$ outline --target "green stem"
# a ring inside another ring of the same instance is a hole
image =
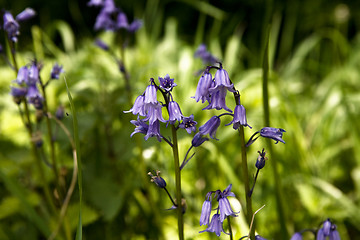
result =
[[[227,216],[227,219],[229,228],[229,232],[230,240],[233,240],[233,234],[231,224],[230,216]]]
[[[250,193],[250,184],[248,172],[247,158],[246,145],[244,133],[244,128],[245,127],[241,126],[239,128],[239,132],[241,144],[241,148],[242,160],[241,164],[243,173],[243,177],[245,192],[246,204],[246,208],[247,212],[246,215],[247,223],[250,225],[252,218],[253,213],[252,206],[252,201]],[[255,238],[255,228],[252,228],[250,234],[250,239],[254,240]]]
[[[44,99],[44,108],[43,110],[45,114],[49,141],[50,145],[50,151],[52,164],[52,168],[54,173],[55,179],[55,184],[59,197],[60,201],[64,200],[63,199],[63,195],[62,192],[60,188],[59,181],[59,177],[58,170],[55,153],[55,145],[53,139],[52,129],[50,120],[48,116],[48,112],[47,97],[45,89],[45,85],[43,85],[41,79],[40,80],[40,84],[41,86]]]
[[[183,240],[184,238],[183,217],[182,206],[181,185],[181,175],[179,161],[178,145],[176,128],[173,124],[172,126],[172,130],[173,148],[174,164],[175,172],[176,192],[177,209],[178,219],[178,224],[179,240]]]
[[[267,139],[268,150],[272,158],[272,169],[275,185],[275,190],[276,204],[278,215],[278,217],[280,224],[282,239],[288,239],[289,237],[286,226],[286,222],[284,210],[282,207],[283,205],[281,190],[282,189],[281,184],[282,186],[277,165],[277,160],[272,149],[271,139]],[[263,64],[262,68],[263,72],[263,102],[264,118],[264,122],[265,126],[270,126],[270,122],[269,99],[268,89],[269,69],[269,38],[270,26],[269,24],[267,31],[266,41],[264,51]]]

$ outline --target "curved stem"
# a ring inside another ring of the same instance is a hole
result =
[[[246,202],[246,208],[247,212],[246,215],[247,223],[250,224],[251,222],[252,217],[253,213],[252,206],[252,200],[250,194],[250,187],[248,171],[247,160],[247,156],[245,139],[244,134],[244,127],[240,126],[238,130],[240,130],[239,131],[241,146],[242,151],[241,152],[242,156],[242,160],[241,164],[242,168],[245,194]],[[252,228],[250,234],[250,239],[255,240],[255,228]]]

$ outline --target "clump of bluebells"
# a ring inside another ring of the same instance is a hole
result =
[[[231,207],[228,197],[235,197],[235,193],[231,192],[232,184],[230,184],[225,190],[221,191],[222,190],[211,191],[207,193],[206,198],[203,204],[200,219],[200,225],[209,225],[206,229],[199,233],[206,232],[214,232],[218,236],[220,236],[222,232],[226,234],[230,234],[224,231],[223,226],[224,219],[230,216],[236,217],[239,212],[234,212]],[[218,203],[218,208],[212,209],[212,200],[215,199]],[[209,221],[211,214],[211,210],[216,210],[216,213],[212,217],[210,223]]]
[[[322,222],[322,227],[321,227],[318,229],[305,229],[301,231],[294,233],[290,240],[301,240],[303,239],[302,234],[305,232],[311,232],[313,233],[316,240],[339,240],[341,239],[339,234],[337,230],[337,226],[329,219],[326,220]]]

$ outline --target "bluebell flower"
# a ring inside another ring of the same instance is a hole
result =
[[[39,80],[39,68],[35,62],[30,66],[30,68],[28,72],[27,85],[32,86],[30,85],[35,85]]]
[[[116,25],[117,29],[123,29],[121,28],[128,29],[129,26],[126,14],[123,12],[119,12],[117,16]]]
[[[96,39],[95,41],[95,45],[104,50],[107,51],[109,50],[109,47],[106,43],[99,39]]]
[[[87,4],[87,6],[103,6],[104,2],[104,0],[90,0]]]
[[[330,219],[328,219],[323,223],[323,227],[318,230],[316,240],[327,240],[325,239],[334,240],[340,240],[340,236],[337,230],[337,229],[336,225],[331,222]]]
[[[221,232],[224,232],[225,234],[229,234],[224,231],[222,223],[220,220],[220,215],[218,214],[214,214],[207,229],[204,230],[199,232],[199,233],[208,232],[213,232],[218,236],[222,235],[221,234]]]
[[[145,135],[147,134],[149,127],[149,125],[141,119],[140,119],[138,115],[137,120],[133,120],[129,121],[134,125],[135,125],[135,129],[133,133],[132,132],[130,136],[131,138],[134,134],[138,133],[141,133]]]
[[[11,13],[7,11],[6,10],[3,16],[3,27],[4,29],[7,33],[9,39],[14,42],[17,42],[17,38],[19,35],[20,34],[19,29],[20,27],[17,21],[16,21]]]
[[[287,132],[285,130],[280,128],[265,127],[261,129],[260,134],[263,138],[264,137],[272,139],[276,141],[275,144],[279,142],[285,143],[286,142],[282,139],[283,133],[283,132]]]
[[[31,8],[27,8],[24,10],[16,16],[16,21],[18,21],[19,22],[28,20],[32,18],[36,15],[36,12]]]
[[[158,120],[154,121],[154,122],[149,124],[149,127],[147,132],[144,138],[145,140],[149,140],[147,139],[151,137],[156,137],[159,142],[161,142],[161,139],[162,137],[160,133],[160,125]]]
[[[57,64],[58,63],[55,63],[51,71],[50,78],[53,79],[59,79],[59,75],[64,72],[64,71],[62,66]]]
[[[112,18],[110,13],[104,10],[104,8],[103,8],[98,15],[95,22],[94,29],[96,30],[100,30],[113,31],[115,28],[116,23],[115,22]]]
[[[155,177],[150,171],[148,174],[151,178],[151,182],[153,182],[160,188],[165,188],[166,186],[166,181],[161,177],[160,176],[160,171],[158,170],[157,169]]]
[[[230,196],[235,197],[235,195],[232,191],[231,193],[232,184],[230,184],[222,193],[221,191],[218,197],[219,204],[220,220],[222,223],[226,217],[229,216],[236,216],[236,213],[232,210],[229,200],[226,198]]]
[[[218,61],[216,57],[215,57],[209,52],[208,52],[205,44],[200,44],[198,48],[196,50],[194,56],[195,57],[201,58],[203,62],[203,64],[207,64],[212,65],[216,63]]]
[[[18,88],[16,87],[11,87],[11,94],[13,97],[22,98],[20,97],[25,97],[27,93],[28,89],[23,87]]]
[[[43,109],[43,105],[44,99],[41,95],[35,95],[31,97],[28,97],[28,102],[34,106],[37,110],[39,110]]]
[[[240,126],[241,125],[245,127],[247,126],[251,129],[252,128],[251,126],[247,124],[246,113],[246,111],[243,105],[236,105],[235,109],[234,110],[234,116],[232,121],[228,124],[226,124],[226,126],[232,124],[233,124],[233,129],[237,130]]]
[[[301,233],[297,232],[293,234],[290,240],[302,240],[303,239]]]
[[[166,76],[164,78],[158,77],[159,83],[160,81],[160,88],[164,90],[165,92],[169,92],[172,91],[173,87],[177,86],[176,82],[175,84],[174,82],[174,78],[170,78],[170,77],[167,73]]]
[[[205,135],[209,134],[209,136],[213,139],[218,140],[216,137],[216,132],[219,126],[220,126],[220,122],[221,122],[219,117],[218,116],[214,116],[208,120],[205,124],[199,127],[199,130],[200,134]]]
[[[111,14],[116,12],[117,11],[119,10],[117,9],[113,0],[104,0],[103,5],[102,11],[103,9],[103,11],[108,13]]]
[[[258,151],[259,155],[255,164],[256,168],[261,169],[265,166],[265,163],[267,159],[267,157],[265,157],[266,151],[265,153],[264,149],[262,149],[262,152]]]
[[[223,109],[227,111],[232,112],[232,110],[226,106],[226,100],[227,90],[224,88],[220,88],[219,90],[211,92],[211,95],[209,105],[206,107],[202,109],[204,110],[215,109],[219,110]]]
[[[195,97],[196,102],[198,102],[201,100],[203,104],[206,101],[210,102],[210,95],[209,90],[212,85],[213,81],[211,73],[208,72],[208,70],[205,70],[203,74],[200,78],[198,83],[194,99]]]
[[[192,133],[190,132],[194,132],[196,131],[196,127],[197,123],[198,122],[194,121],[194,117],[192,113],[189,117],[184,117],[183,116],[182,121],[179,125],[179,128],[183,128],[184,129],[190,134]]]
[[[156,104],[158,103],[157,98],[157,89],[153,84],[149,84],[151,85],[148,85],[145,91],[145,96],[144,103],[147,104],[151,103],[152,104]]]
[[[209,192],[207,195],[205,200],[203,204],[200,219],[200,226],[204,225],[208,225],[209,223],[210,216],[212,208],[211,210],[212,203],[211,205],[211,198],[212,192]]]
[[[163,119],[162,112],[162,105],[158,102],[155,104],[147,104],[145,105],[145,109],[147,113],[146,117],[144,120],[149,122],[150,125],[154,123],[154,122],[158,120],[162,122],[166,122],[167,121]],[[146,94],[145,96],[145,102],[146,100]]]
[[[130,110],[126,111],[124,111],[124,113],[128,113],[130,112],[134,114],[135,115],[139,114],[141,116],[146,116],[145,106],[144,99],[145,101],[145,96],[143,95],[141,95],[137,97],[132,108]]]
[[[143,23],[143,21],[139,19],[135,19],[129,26],[128,28],[128,32],[133,33],[134,33],[139,29],[142,27]]]
[[[210,93],[216,92],[217,91],[221,89],[225,89],[231,92],[235,92],[234,87],[230,80],[229,76],[226,70],[222,68],[222,65],[220,65],[220,69],[217,70],[215,74],[214,81],[215,79],[215,85],[214,87],[209,89]]]
[[[183,115],[177,102],[173,101],[170,101],[169,104],[168,108],[169,112],[169,122],[170,124],[174,124],[177,120],[178,121],[180,122],[183,117]]]
[[[18,71],[17,78],[15,81],[20,85],[27,83],[26,84],[28,83],[28,68],[25,66],[21,67]]]
[[[255,240],[268,240],[259,235],[256,235],[255,238]]]
[[[196,147],[200,146],[203,142],[210,140],[202,135],[201,134],[199,131],[198,134],[197,132],[192,140],[192,146],[194,147]]]

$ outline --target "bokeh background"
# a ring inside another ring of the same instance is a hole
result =
[[[218,111],[201,111],[206,105],[193,100],[199,76],[195,74],[204,67],[202,60],[194,58],[195,49],[204,42],[211,53],[220,59],[242,97],[242,104],[246,107],[248,122],[254,129],[244,131],[247,138],[263,127],[262,86],[262,64],[266,32],[270,25],[270,70],[269,89],[271,126],[285,129],[284,139],[286,143],[273,146],[274,152],[259,175],[253,198],[254,210],[266,205],[256,216],[256,232],[268,239],[281,239],[274,193],[274,178],[271,171],[272,157],[276,157],[282,182],[283,206],[289,236],[302,229],[316,228],[328,217],[337,225],[342,239],[360,239],[360,125],[359,121],[360,105],[360,1],[295,0],[291,1],[194,1],[182,0],[114,1],[127,15],[129,20],[140,18],[144,23],[143,27],[132,36],[125,52],[127,69],[131,77],[132,96],[125,90],[124,79],[111,55],[95,46],[94,40],[101,37],[119,56],[119,45],[113,33],[93,30],[99,9],[87,6],[87,1],[0,0],[1,9],[9,10],[15,15],[27,7],[35,8],[37,16],[21,25],[21,33],[17,47],[19,65],[25,65],[35,58],[45,63],[41,74],[48,75],[54,62],[63,65],[77,112],[81,147],[83,182],[83,239],[177,239],[177,221],[175,212],[166,210],[172,206],[165,193],[150,182],[147,172],[159,169],[167,182],[169,192],[175,194],[173,163],[171,149],[163,142],[159,143],[155,139],[143,140],[143,136],[129,137],[134,127],[129,121],[137,117],[122,112],[131,108],[128,98],[134,99],[144,91],[151,77],[170,75],[178,85],[173,94],[185,115],[194,114],[198,127]],[[46,239],[41,229],[45,228],[52,232],[58,219],[48,214],[44,202],[39,175],[31,153],[29,138],[10,94],[10,84],[17,76],[1,58],[0,68],[0,239]],[[239,141],[236,131],[224,125],[232,120],[224,118],[217,134],[219,141],[210,140],[197,149],[194,157],[182,172],[183,193],[188,207],[185,216],[185,235],[187,239],[217,239],[216,234],[198,232],[205,229],[199,226],[201,207],[207,191],[226,188],[231,182],[238,200],[231,201],[234,208],[241,212],[233,222],[235,239],[247,234],[248,228],[238,201],[244,201]],[[65,187],[70,183],[73,166],[71,147],[64,133],[57,129],[56,153]],[[60,79],[49,86],[49,108],[54,112],[58,105],[63,104],[66,112],[71,113],[64,80]],[[67,211],[66,220],[74,238],[77,225],[79,195],[76,187]],[[256,152],[267,145],[260,139],[248,149],[250,173],[255,173]],[[184,157],[193,137],[184,132],[179,133],[180,158]],[[47,184],[54,189],[54,179],[51,169],[45,165]],[[72,117],[64,117],[63,123],[72,131]],[[165,137],[171,134],[165,126],[161,129]],[[5,34],[1,31],[1,44],[5,47]],[[57,238],[65,240],[65,235],[60,232]],[[234,104],[230,97],[228,107],[233,108]],[[45,220],[39,223],[35,215]],[[313,239],[309,233],[303,239]],[[219,239],[228,238],[224,233]]]

